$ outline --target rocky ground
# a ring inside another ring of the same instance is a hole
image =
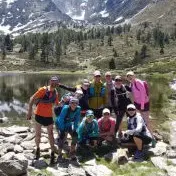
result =
[[[4,127],[0,128],[0,176],[23,176],[30,175],[45,176],[68,175],[85,176],[83,175],[96,176],[105,175],[107,176],[112,175],[116,175],[113,170],[110,169],[106,166],[100,163],[95,156],[95,158],[82,162],[81,164],[69,161],[65,163],[55,162],[57,163],[53,165],[49,165],[50,150],[50,146],[48,140],[47,132],[45,128],[42,130],[41,147],[41,158],[38,160],[34,160],[35,144],[34,137],[35,139],[34,129],[27,127],[11,126],[13,127]],[[148,158],[147,162],[152,162],[154,166],[152,166],[157,168],[152,175],[155,173],[155,175],[166,176],[164,175],[172,176],[176,175],[176,138],[175,140],[176,133],[175,124],[176,126],[176,121],[172,121],[170,125],[171,131],[170,138],[168,143],[163,142],[162,136],[158,136],[158,141],[155,148],[146,148],[145,153]],[[124,165],[124,167],[132,163],[134,163],[131,159],[131,157],[128,157],[126,149],[121,149],[117,148],[117,149],[107,153],[102,158],[109,161],[109,164],[116,165],[117,168],[120,165]],[[139,170],[145,166],[137,166]],[[57,133],[55,133],[55,138],[57,138]],[[146,161],[142,162],[145,163]]]

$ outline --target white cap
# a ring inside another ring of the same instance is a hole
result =
[[[94,76],[101,76],[101,74],[99,70],[97,70],[94,72]]]
[[[135,105],[134,104],[130,104],[127,106],[127,110],[131,108],[132,109],[136,109]]]
[[[109,71],[105,73],[105,76],[111,76],[112,75],[111,72],[109,72]]]
[[[130,72],[127,72],[126,76],[134,76],[134,72],[132,71],[128,71]]]
[[[103,110],[103,114],[108,113],[110,114],[110,110],[106,108],[104,109]]]
[[[83,94],[83,91],[81,89],[77,89],[75,93],[79,94]]]

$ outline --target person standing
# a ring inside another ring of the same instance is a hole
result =
[[[79,98],[78,96],[79,101],[79,105],[81,108],[81,115],[84,116],[86,111],[89,109],[88,100],[88,89],[90,84],[89,80],[85,79],[83,80],[81,85],[77,85],[76,87],[69,87],[65,85],[61,84],[60,83],[59,87],[72,92],[76,93],[77,92],[81,92],[82,90],[82,96]]]
[[[126,109],[127,105],[131,103],[131,100],[129,98],[129,92],[126,90],[125,85],[122,84],[122,77],[117,75],[115,78],[115,85],[114,89],[111,90],[111,100],[114,110],[114,111],[116,115],[116,121],[115,132],[117,133],[118,130],[118,137],[121,137],[122,135],[122,120],[126,112]]]
[[[53,127],[53,122],[54,124],[53,117],[53,106],[54,104],[58,104],[59,100],[58,95],[56,88],[57,87],[59,82],[59,78],[56,76],[52,76],[50,79],[49,84],[50,85],[39,88],[37,92],[32,96],[30,98],[29,104],[29,108],[27,114],[27,120],[31,120],[32,114],[32,108],[33,104],[36,104],[36,108],[34,112],[35,116],[35,142],[37,147],[36,152],[36,159],[39,159],[40,155],[40,147],[41,131],[41,127],[43,126],[47,127],[48,135],[51,148],[51,158],[50,162],[53,163],[54,163],[54,146]]]
[[[94,79],[92,83],[91,82],[90,86],[88,90],[89,98],[89,108],[93,110],[94,112],[94,114],[97,119],[101,118],[103,108],[104,108],[106,101],[106,97],[105,86],[104,86],[102,81],[101,80],[101,75],[100,71],[96,70],[94,73]]]
[[[110,111],[111,112],[112,112],[113,106],[112,107],[111,94],[111,90],[114,89],[114,81],[112,79],[111,71],[110,73],[109,71],[105,73],[105,81],[104,85],[106,89],[106,102],[105,107],[109,109]]]

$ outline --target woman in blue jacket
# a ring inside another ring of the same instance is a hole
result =
[[[75,158],[75,150],[77,142],[77,133],[76,131],[78,127],[78,125],[80,118],[80,111],[81,109],[79,105],[78,107],[79,100],[76,98],[71,98],[69,102],[69,105],[64,105],[60,114],[57,118],[56,121],[56,125],[59,131],[59,155],[58,159],[61,158],[62,158],[62,152],[64,141],[65,138],[68,133],[71,135],[72,139],[72,141],[70,149],[70,156],[71,158]]]
[[[85,117],[79,126],[77,131],[78,135],[78,141],[80,145],[87,145],[87,144],[91,146],[92,147],[96,147],[97,145],[97,141],[99,136],[99,132],[98,123],[96,119],[94,119],[94,114],[92,110],[88,110],[87,112],[86,110],[86,114]]]

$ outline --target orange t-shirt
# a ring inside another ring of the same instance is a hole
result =
[[[36,108],[34,112],[35,114],[43,117],[53,117],[53,103],[45,103],[39,102],[36,107]],[[48,90],[51,90],[50,89],[49,85],[48,87],[44,87],[46,86],[39,88],[37,92],[34,95],[34,96],[37,100],[37,98],[42,98],[44,97],[46,93],[46,89],[48,88]],[[58,94],[56,91],[56,97],[55,104],[57,104],[58,106],[59,100]],[[52,94],[55,92],[53,91],[49,91],[49,93],[51,95],[48,95],[52,97]]]

